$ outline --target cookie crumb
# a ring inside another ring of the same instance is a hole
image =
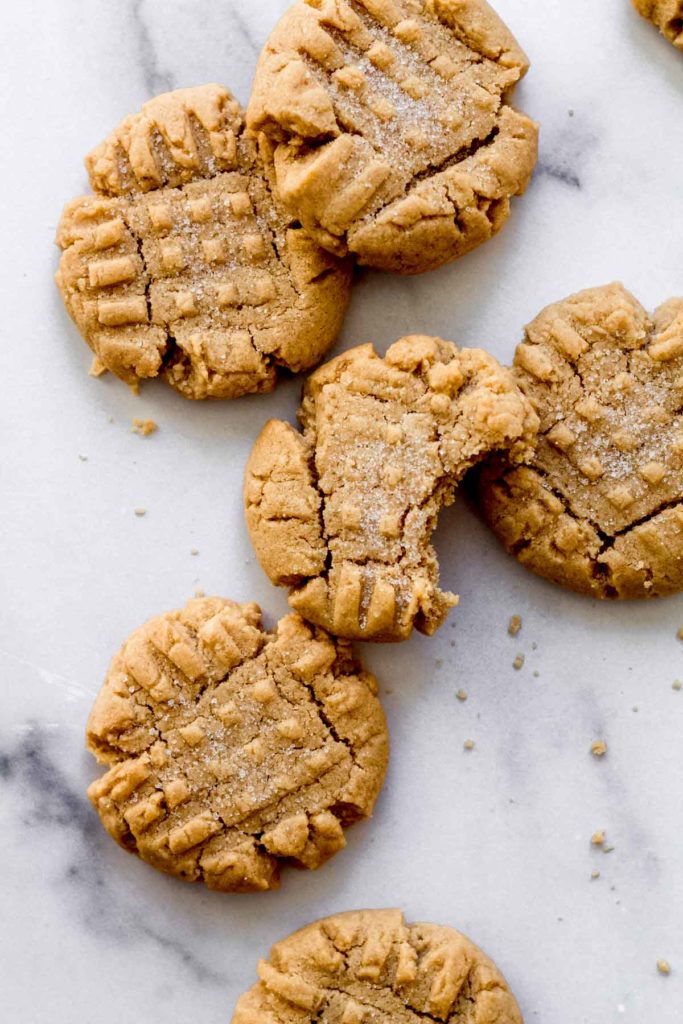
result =
[[[142,437],[146,437],[158,430],[158,426],[155,420],[134,418],[133,421],[132,432],[137,434]]]
[[[205,592],[202,588],[197,588],[194,592],[194,596],[197,598],[202,598],[206,596]]]
[[[519,653],[515,658],[512,664],[515,670],[520,670],[524,666],[525,660],[524,654]]]
[[[463,746],[466,751],[472,751],[475,747],[475,742],[471,739],[465,739]]]
[[[147,509],[143,507],[135,507],[134,512],[135,516],[140,517],[142,517],[146,515]]]
[[[676,691],[680,691],[683,687],[681,680],[675,680],[672,685],[672,689]]]
[[[676,635],[678,639],[683,641],[683,627],[682,627],[678,630]]]
[[[456,696],[457,699],[462,702],[466,701],[468,699],[468,695],[467,691],[461,689],[457,691]]]
[[[540,674],[538,670],[534,670],[533,673],[533,677],[535,678],[539,678]]]
[[[605,832],[602,830],[600,830],[595,832],[592,836],[590,841],[593,846],[603,846],[605,843]]]
[[[595,870],[591,872],[591,877],[590,875],[591,880],[598,880],[600,877],[600,871],[596,870]]]
[[[608,748],[606,742],[603,740],[595,740],[591,746],[590,751],[593,756],[597,758],[602,758],[607,752]]]
[[[90,368],[88,372],[90,376],[96,378],[101,376],[107,372],[106,367],[97,356],[92,359]]]
[[[508,632],[510,636],[517,636],[521,629],[522,625],[522,618],[517,613],[510,618],[508,626]]]
[[[602,851],[604,854],[608,854],[612,852],[615,848],[613,845],[609,844],[604,844],[602,847]]]
[[[195,548],[190,549],[190,553],[192,556],[196,556],[199,555],[199,549]]]
[[[83,454],[78,454],[78,459],[83,462],[87,462],[88,460],[88,456]]]
[[[671,974],[671,969],[670,965],[668,961],[664,959],[658,959],[657,962],[657,969],[660,975],[667,976]]]

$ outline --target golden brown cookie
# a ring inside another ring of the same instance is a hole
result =
[[[494,235],[508,218],[511,197],[524,192],[537,159],[537,125],[507,104],[508,93],[529,67],[526,56],[486,0],[297,0],[272,32],[259,61],[246,121],[251,129],[265,132],[274,140],[277,181],[283,201],[321,245],[340,256],[352,252],[362,264],[408,274],[431,270],[465,254]]]
[[[663,35],[678,49],[683,50],[683,0],[632,0],[634,7],[643,17],[653,22],[660,30]]]
[[[582,292],[545,309],[529,326],[515,356],[515,377],[541,417],[541,429],[536,452],[523,466],[512,466],[498,459],[485,466],[477,483],[482,514],[508,550],[527,568],[563,586],[597,598],[639,598],[675,593],[683,588],[683,299],[671,299],[650,316],[620,284],[615,284]]]
[[[262,630],[259,606],[238,604],[221,598],[192,599],[182,610],[161,615],[134,632],[117,655],[91,713],[87,729],[87,747],[109,770],[89,787],[88,794],[108,832],[124,847],[163,872],[225,892],[262,891],[278,887],[281,862],[314,870],[345,845],[343,828],[370,815],[385,777],[389,740],[375,680],[354,658],[348,644],[336,640],[292,614],[282,619],[273,635]]]
[[[240,107],[223,86],[207,85],[158,96],[125,121],[87,157],[86,164],[95,194],[68,203],[58,228],[57,241],[63,252],[57,278],[67,309],[95,355],[93,373],[109,370],[130,385],[160,374],[186,398],[233,398],[247,393],[271,391],[280,367],[299,372],[316,364],[337,337],[350,294],[351,265],[322,251],[288,214],[274,195],[271,150],[265,138],[246,138]]]
[[[495,449],[511,450],[513,458],[523,455],[539,424],[508,371],[482,350],[458,349],[453,343],[417,335],[399,340],[381,359],[370,344],[358,347],[325,364],[306,381],[300,414],[304,435],[282,421],[270,421],[260,434],[248,462],[245,484],[246,519],[258,560],[274,584],[290,587],[290,604],[308,619],[342,637],[383,641],[405,640],[414,627],[429,635],[439,627],[457,598],[440,590],[438,563],[430,541],[441,508],[453,501],[456,486],[468,468]]]
[[[269,959],[258,962],[259,982],[239,998],[231,1024],[417,1024],[428,1021],[456,1024],[523,1024],[521,1013],[507,983],[491,960],[465,936],[451,928],[429,924],[407,925],[400,910],[365,910],[334,915],[305,927],[272,947]]]

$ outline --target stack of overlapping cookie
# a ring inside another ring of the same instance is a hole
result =
[[[648,597],[683,589],[683,300],[668,301],[652,318],[618,285],[589,290],[546,309],[529,327],[509,370],[484,351],[421,335],[404,336],[381,358],[369,344],[350,350],[315,371],[305,382],[299,430],[272,420],[257,438],[245,472],[246,523],[260,563],[275,585],[287,587],[293,612],[267,634],[257,607],[209,597],[150,621],[131,636],[115,658],[88,722],[88,747],[109,770],[88,791],[104,825],[120,844],[160,870],[226,892],[258,892],[277,887],[281,863],[315,869],[344,846],[344,828],[371,814],[387,770],[388,734],[374,679],[353,656],[350,640],[403,641],[415,629],[436,632],[458,598],[441,590],[431,533],[469,470],[484,518],[524,565],[558,583],[597,597]],[[225,398],[273,390],[279,370],[304,371],[319,362],[338,335],[351,289],[353,262],[400,273],[420,273],[454,260],[493,236],[507,219],[511,198],[525,191],[536,161],[537,128],[508,104],[509,92],[529,66],[521,49],[484,0],[297,0],[274,31],[260,59],[247,119],[227,90],[214,84],[159,96],[126,120],[86,159],[94,194],[68,204],[57,234],[63,253],[57,279],[69,311],[94,353],[93,373],[110,371],[132,386],[159,374],[188,399]],[[499,972],[475,946],[451,929],[405,924],[399,911],[365,911],[328,918],[277,944],[234,1014],[238,1024],[436,1020],[517,1023],[522,1017]]]

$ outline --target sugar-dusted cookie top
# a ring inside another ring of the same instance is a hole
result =
[[[518,458],[534,437],[538,420],[507,371],[483,350],[463,349],[440,339],[419,336],[400,339],[381,359],[370,344],[358,347],[325,364],[308,379],[300,412],[303,435],[286,423],[271,420],[258,437],[247,466],[245,486],[246,519],[259,562],[275,584],[290,587],[290,604],[308,619],[342,637],[392,641],[407,639],[414,627],[431,635],[440,625],[457,598],[440,590],[438,564],[430,541],[441,508],[452,502],[456,485],[469,467],[494,450],[506,449]]]
[[[522,1016],[507,983],[492,961],[465,936],[449,927],[426,924],[407,924],[399,910],[366,910],[339,914],[311,924],[273,946],[269,958],[258,963],[259,982],[239,999],[231,1024],[388,1024],[420,1024],[425,1021],[446,1022],[450,1024],[522,1024]]]
[[[632,0],[634,6],[641,15],[654,23],[668,40],[678,49],[683,50],[683,0]]]
[[[264,138],[245,138],[241,108],[223,86],[207,85],[158,96],[125,121],[85,159],[94,193],[68,203],[58,228],[57,241],[63,252],[57,278],[68,311],[95,355],[94,372],[109,370],[130,385],[159,374],[187,398],[230,398],[274,388],[279,366],[298,371],[314,365],[332,344],[340,328],[350,292],[351,265],[324,253],[286,212],[274,195],[270,147]]]
[[[308,625],[295,613],[282,619],[273,635],[262,630],[259,607],[216,598],[191,600],[182,610],[159,616],[134,632],[117,654],[87,723],[88,749],[109,769],[87,791],[106,828],[119,844],[163,872],[225,892],[263,891],[277,887],[283,861],[314,869],[345,846],[343,827],[370,815],[387,771],[388,735],[375,680],[353,658],[349,646]]]
[[[683,589],[683,299],[669,300],[650,317],[636,299],[617,284],[584,291],[547,308],[528,327],[515,356],[515,377],[541,417],[541,430],[534,456],[518,467],[497,459],[485,467],[478,482],[482,513],[504,544],[526,567],[560,584],[596,597],[634,598],[668,594]]]
[[[337,254],[353,253],[361,263],[402,273],[416,273],[432,269],[458,257],[490,238],[508,218],[511,197],[525,191],[537,158],[537,127],[506,103],[509,91],[528,69],[527,57],[485,0],[298,0],[285,14],[269,38],[260,59],[247,115],[249,128],[267,133],[274,141],[277,182],[284,202],[322,246]]]

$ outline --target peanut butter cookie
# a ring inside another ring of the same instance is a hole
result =
[[[616,284],[588,290],[546,308],[526,329],[526,336],[515,352],[515,376],[541,417],[541,431],[535,453],[523,466],[512,466],[497,458],[483,469],[478,485],[482,514],[508,550],[527,568],[561,585],[597,598],[637,598],[671,594],[683,589],[683,298],[666,302],[651,317],[622,286]]]
[[[239,999],[231,1024],[417,1024],[428,1021],[456,1024],[523,1024],[521,1013],[507,983],[491,960],[467,938],[451,928],[429,924],[407,925],[400,910],[367,910],[339,914],[306,926],[272,947],[269,959],[258,962],[259,981]]]
[[[265,131],[274,141],[277,181],[283,201],[322,246],[341,256],[351,251],[363,265],[409,274],[431,270],[461,256],[496,234],[508,217],[511,197],[525,191],[537,158],[537,126],[507,104],[507,94],[528,69],[527,57],[485,0],[297,0],[271,34],[259,62],[247,117],[249,128]]]
[[[267,139],[245,137],[241,108],[224,87],[208,85],[158,96],[125,121],[87,157],[86,164],[95,194],[68,203],[58,228],[57,243],[64,250],[56,279],[68,311],[95,355],[93,373],[109,370],[130,385],[160,374],[186,398],[231,398],[274,389],[279,366],[298,372],[317,363],[336,338],[350,294],[351,266],[323,252],[286,212],[274,195],[272,157]]]
[[[632,0],[634,7],[643,17],[653,22],[660,30],[663,35],[678,49],[683,50],[683,0]]]
[[[343,827],[370,815],[386,774],[388,736],[374,678],[353,659],[349,645],[335,640],[292,614],[281,620],[274,635],[263,631],[257,605],[240,605],[220,598],[192,599],[184,609],[157,617],[133,633],[115,658],[86,727],[88,748],[109,770],[87,790],[108,832],[122,846],[163,872],[228,893],[276,889],[282,861],[313,870],[345,846]]]
[[[441,624],[457,597],[438,588],[439,568],[430,540],[442,506],[452,503],[457,483],[473,464],[496,449],[511,450],[513,458],[522,457],[539,424],[535,414],[514,383],[511,374],[482,350],[461,349],[441,339],[418,336],[397,341],[381,359],[370,344],[351,350],[321,367],[306,382],[300,414],[303,436],[287,423],[271,420],[258,437],[247,466],[245,486],[246,521],[260,563],[274,584],[290,587],[290,604],[308,619],[342,637],[393,642],[406,639],[414,628],[431,635]]]

